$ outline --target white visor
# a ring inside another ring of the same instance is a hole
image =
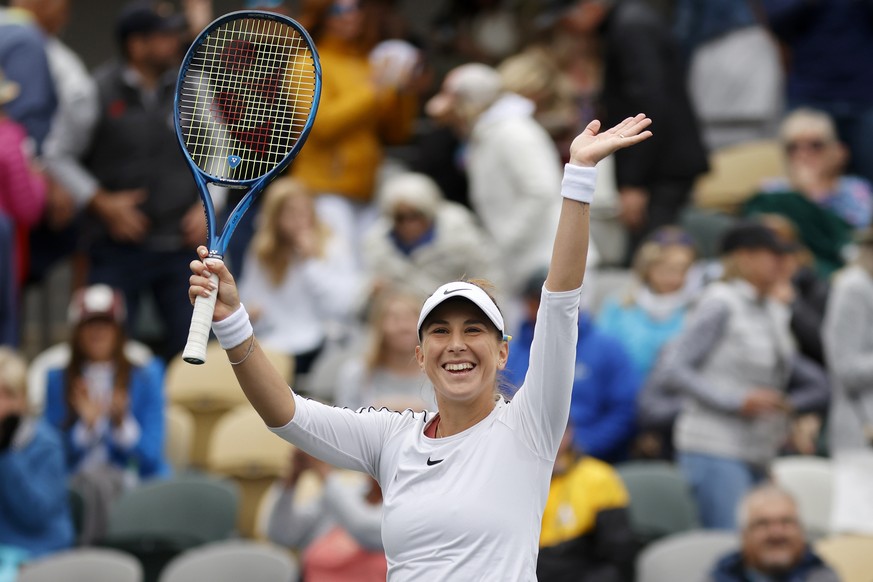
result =
[[[497,306],[484,290],[477,286],[466,282],[452,282],[441,286],[426,300],[421,310],[417,326],[419,337],[421,337],[421,328],[427,316],[443,302],[447,300],[460,297],[469,300],[479,308],[497,328],[500,334],[504,334],[504,320]]]

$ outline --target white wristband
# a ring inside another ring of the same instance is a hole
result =
[[[241,303],[240,307],[229,316],[221,321],[214,321],[212,324],[212,329],[222,349],[228,350],[241,344],[253,334],[253,328],[245,308]]]
[[[563,197],[587,204],[591,204],[593,200],[597,173],[596,167],[585,167],[569,164],[565,164],[561,193]]]

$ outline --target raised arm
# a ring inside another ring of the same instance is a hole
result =
[[[207,296],[214,291],[209,280],[210,272],[218,276],[218,293],[213,320],[213,328],[233,367],[237,379],[247,398],[266,424],[271,427],[280,427],[285,425],[294,417],[295,405],[293,394],[286,381],[273,366],[260,347],[252,332],[248,317],[241,304],[236,284],[230,272],[221,260],[205,259],[208,254],[206,247],[200,246],[197,250],[200,260],[192,261],[190,267],[193,273],[190,279],[189,298],[193,302],[198,295]]]
[[[595,176],[594,168],[599,161],[618,150],[641,142],[651,137],[652,133],[646,129],[652,121],[642,113],[632,118],[628,118],[609,130],[600,132],[600,122],[596,120],[591,122],[581,134],[575,138],[570,147],[570,161],[566,168],[562,185],[563,203],[554,243],[550,267],[545,286],[547,290],[555,292],[576,290],[582,285],[587,259],[589,235],[589,209]]]

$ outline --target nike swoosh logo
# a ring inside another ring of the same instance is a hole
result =
[[[427,466],[432,466],[441,463],[444,459],[435,460],[431,460],[429,456],[426,462]]]
[[[465,290],[465,288],[458,288],[454,289],[448,289],[444,291],[444,295],[448,295],[453,293]]]

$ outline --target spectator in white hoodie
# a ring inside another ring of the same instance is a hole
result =
[[[525,282],[544,264],[548,264],[552,242],[550,233],[555,231],[561,203],[551,194],[561,188],[561,157],[551,137],[533,117],[535,107],[532,102],[514,93],[505,91],[500,75],[495,69],[482,64],[472,63],[459,66],[448,73],[439,93],[426,104],[427,114],[448,124],[466,144],[465,165],[469,180],[469,196],[471,205],[488,233],[495,241],[499,254],[499,264],[503,271],[513,275],[504,287],[510,295],[518,295]]]

